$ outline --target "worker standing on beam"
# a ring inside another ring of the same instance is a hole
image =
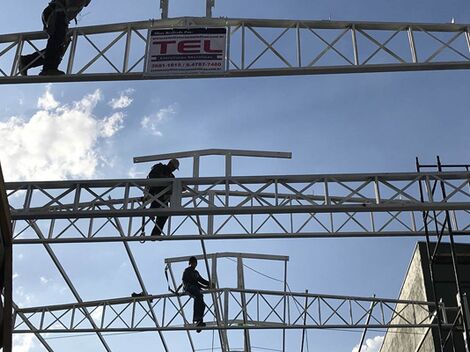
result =
[[[166,165],[159,163],[154,165],[151,170],[148,176],[149,179],[162,178],[175,178],[173,172],[179,169],[179,161],[176,159],[171,159]],[[163,208],[168,206],[171,196],[171,191],[167,190],[167,187],[163,186],[153,186],[149,188],[149,193],[152,197],[156,197],[152,201],[150,208],[153,209]],[[155,221],[155,225],[152,231],[151,236],[160,236],[167,220],[169,216],[158,216]]]
[[[67,35],[69,27],[69,23],[77,17],[84,7],[88,6],[91,0],[52,0],[42,14],[42,20],[44,28],[48,35],[47,45],[45,49],[29,55],[21,56],[19,60],[18,66],[20,74],[26,76],[29,68],[44,66],[39,76],[51,76],[64,75],[65,73],[58,68],[67,49],[68,43]]]
[[[188,293],[194,299],[193,318],[193,322],[195,322],[197,327],[205,327],[206,325],[203,321],[205,306],[203,295],[200,289],[206,289],[214,287],[210,282],[201,277],[199,273],[196,269],[197,265],[197,258],[193,256],[189,258],[189,266],[185,270],[182,278],[184,291]],[[196,332],[202,332],[199,328]]]

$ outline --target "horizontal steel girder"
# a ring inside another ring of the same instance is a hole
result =
[[[271,238],[383,236],[422,236],[424,232],[423,211],[436,211],[438,226],[444,223],[444,211],[450,211],[454,232],[458,235],[470,234],[470,172],[454,173],[420,173],[325,175],[294,175],[215,178],[187,178],[164,180],[109,180],[87,181],[23,182],[10,183],[6,185],[14,223],[14,243],[140,241],[145,233],[151,231],[154,216],[166,215],[171,217],[158,240],[170,240],[248,238]],[[149,209],[149,205],[164,194],[171,199],[169,204],[161,203],[161,208]],[[438,182],[443,182],[447,193],[445,197],[439,192],[427,192]],[[152,186],[158,186],[161,191],[152,197],[147,190]],[[35,233],[33,226],[39,227],[47,236],[39,238]],[[425,198],[421,202],[419,190],[420,183],[425,190]],[[433,229],[433,217],[428,217],[428,225]]]
[[[470,69],[470,43],[469,24],[388,23],[331,21],[207,18],[185,17],[179,18],[83,27],[71,29],[69,50],[65,57],[66,75],[56,77],[20,76],[18,70],[18,56],[43,48],[46,37],[44,32],[21,33],[0,35],[0,84],[131,80],[202,78],[299,75],[432,70],[459,69]],[[144,74],[145,51],[148,29],[153,28],[185,28],[190,26],[213,27],[224,27],[228,28],[227,63],[226,71],[221,73],[171,74],[155,76]]]
[[[218,289],[204,292],[205,302],[207,306],[205,320],[207,324],[206,330],[249,330],[272,329],[324,329],[339,328],[344,329],[383,328],[423,328],[436,326],[432,319],[435,310],[434,303],[413,301],[360,297],[354,297],[241,289]],[[64,333],[146,331],[184,331],[197,329],[185,317],[191,316],[192,300],[188,295],[165,294],[138,298],[123,298],[89,302],[29,308],[19,308],[16,313],[21,313],[21,318],[16,314],[14,333]],[[221,323],[216,324],[213,299],[222,300]],[[86,318],[85,307],[96,322],[97,328],[92,328]],[[152,319],[149,306],[157,313],[158,327]],[[182,309],[178,302],[178,298],[182,299]],[[446,310],[450,311],[457,310],[447,306]],[[370,322],[365,322],[370,314]],[[246,322],[242,321],[245,312]],[[32,330],[26,326],[34,326]]]

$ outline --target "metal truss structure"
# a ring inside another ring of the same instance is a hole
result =
[[[145,227],[153,225],[151,218],[155,216],[172,215],[159,240],[262,238],[337,237],[366,236],[423,236],[425,232],[423,219],[420,212],[433,210],[441,214],[449,210],[455,234],[470,234],[470,185],[468,172],[439,172],[434,173],[345,174],[331,175],[286,175],[272,176],[197,178],[158,180],[143,179],[45,182],[23,182],[6,184],[14,226],[14,243],[53,243],[123,241],[140,241],[145,233]],[[435,182],[443,182],[450,192],[444,197],[426,191],[422,202],[420,198],[420,185],[430,185]],[[171,202],[157,209],[147,209],[150,203],[165,194],[171,194]],[[159,186],[164,190],[153,196],[147,192],[150,186]]]
[[[434,303],[428,302],[405,301],[374,298],[319,295],[304,293],[288,293],[280,291],[271,291],[226,288],[206,291],[203,295],[216,297],[216,301],[208,304],[205,319],[207,326],[204,330],[324,329],[401,328],[420,328],[437,327],[437,322],[430,322],[435,310]],[[15,333],[62,333],[170,331],[193,331],[198,328],[187,318],[192,312],[192,298],[187,295],[164,294],[138,298],[128,297],[97,301],[43,307],[23,308],[16,310],[15,325]],[[96,327],[92,326],[87,318],[89,314],[93,314]],[[152,317],[152,310],[158,314],[158,326]],[[405,319],[406,323],[396,323],[399,318]],[[220,300],[221,304],[219,308],[215,307]],[[284,306],[288,313],[284,316]],[[446,324],[446,328],[451,328],[451,324]],[[365,323],[369,316],[370,322]],[[85,314],[85,308],[90,312]]]
[[[66,75],[61,77],[20,76],[18,69],[19,56],[31,51],[39,51],[47,38],[44,32],[21,33],[0,35],[0,84],[15,83],[67,82],[193,78],[270,76],[405,71],[456,69],[470,69],[470,32],[468,24],[433,24],[292,20],[182,17],[178,18],[85,27],[71,29],[69,50],[64,59]],[[169,28],[185,28],[194,27],[225,27],[228,31],[226,67],[222,73],[201,73],[178,75],[146,75],[145,66],[148,29]]]
[[[461,326],[460,322],[448,323],[441,318],[463,312],[461,307],[445,307],[438,302],[414,302],[362,297],[331,296],[289,292],[287,284],[287,257],[255,254],[226,253],[206,254],[203,239],[214,239],[391,236],[408,236],[439,235],[431,230],[452,222],[454,234],[465,235],[469,233],[470,195],[469,171],[371,174],[244,176],[232,176],[232,157],[258,157],[291,158],[291,153],[212,149],[134,158],[136,162],[150,162],[172,158],[193,158],[193,177],[173,179],[107,180],[9,183],[5,185],[12,215],[14,244],[42,244],[75,297],[77,303],[29,308],[15,307],[15,333],[34,333],[48,350],[53,350],[41,336],[45,333],[95,333],[106,350],[111,350],[103,333],[156,331],[166,352],[171,350],[163,335],[168,332],[185,331],[192,350],[197,350],[191,332],[197,328],[190,323],[191,298],[185,295],[173,294],[149,295],[129,244],[130,241],[161,240],[201,240],[208,276],[217,288],[206,292],[208,329],[218,332],[220,351],[231,351],[230,331],[242,331],[244,350],[250,351],[252,334],[257,331],[282,330],[282,351],[287,349],[286,331],[299,331],[303,343],[308,329],[364,329],[363,337],[369,328],[441,329],[453,331]],[[57,243],[88,243],[122,241],[142,290],[142,297],[129,297],[87,302],[83,300],[54,253],[51,245]],[[244,268],[246,258],[284,262],[283,290],[250,289],[245,287]],[[237,264],[237,286],[219,287],[217,263],[220,258],[232,258]],[[212,155],[223,156],[225,161],[225,175],[220,177],[199,177],[200,158]],[[159,237],[145,236],[146,227],[154,227],[153,219],[159,216],[171,216]],[[178,287],[172,265],[186,261],[187,257],[166,259],[171,287]],[[448,192],[435,192],[435,184],[441,184]],[[153,201],[160,202],[161,207],[148,209]],[[160,201],[163,195],[169,195],[170,204]],[[161,190],[152,196],[149,190],[153,186]],[[424,217],[422,212],[432,212],[434,216]]]
[[[465,295],[457,307],[445,308],[438,302],[420,302],[364,297],[351,297],[289,292],[287,284],[287,257],[224,253],[207,255],[203,240],[215,239],[400,236],[438,236],[470,235],[470,174],[468,169],[463,172],[428,172],[373,174],[243,176],[232,176],[232,156],[269,157],[290,158],[290,153],[264,153],[249,151],[208,150],[137,158],[136,162],[193,157],[193,178],[162,180],[108,180],[7,183],[5,189],[11,212],[13,245],[36,244],[45,249],[75,299],[76,303],[35,307],[19,307],[9,299],[12,284],[11,265],[4,266],[5,280],[4,300],[13,306],[14,333],[34,334],[47,351],[54,351],[43,334],[94,333],[104,351],[111,351],[106,333],[155,331],[165,352],[173,350],[166,340],[168,332],[182,331],[187,335],[190,351],[197,351],[193,335],[194,326],[189,321],[191,298],[185,295],[171,294],[150,295],[129,242],[148,240],[201,240],[207,272],[217,288],[205,292],[207,307],[205,330],[217,331],[220,351],[227,352],[234,350],[230,332],[241,331],[244,351],[252,351],[251,337],[255,332],[270,330],[282,331],[282,352],[289,348],[285,331],[297,331],[302,334],[300,351],[304,352],[305,333],[309,329],[363,329],[362,342],[368,328],[396,328],[449,331],[469,330],[464,325],[469,315]],[[0,84],[203,78],[217,78],[464,69],[470,68],[470,24],[438,24],[219,18],[211,18],[215,0],[206,0],[206,17],[168,18],[168,0],[161,0],[162,19],[138,22],[71,28],[64,62],[66,76],[21,76],[19,72],[19,56],[42,49],[47,38],[43,31],[0,35]],[[57,243],[90,243],[95,242],[122,242],[143,296],[85,302],[51,246]],[[156,75],[146,74],[145,66],[148,35],[150,28],[222,27],[227,29],[226,66],[224,72]],[[244,259],[274,260],[284,264],[283,290],[266,290],[245,288]],[[206,155],[224,155],[226,176],[199,178],[199,158]],[[237,263],[237,287],[218,287],[217,260],[224,257],[231,258]],[[160,237],[154,238],[145,235],[157,216],[171,216]],[[186,258],[171,258],[166,261],[174,289],[176,282],[172,266]],[[442,317],[455,315],[462,318],[449,325]],[[11,264],[11,243],[6,238],[7,254],[6,262]],[[153,186],[161,187],[160,193],[152,195],[148,189]],[[170,204],[161,202],[160,196],[171,194]],[[161,208],[148,209],[153,201],[160,202]],[[3,324],[3,334],[8,338],[8,324]],[[6,233],[4,222],[0,221],[2,236]],[[435,192],[436,183],[443,187],[443,192]]]
[[[282,350],[292,349],[285,336],[286,330],[295,331],[304,339],[306,330],[319,329],[366,329],[370,328],[383,329],[388,328],[425,329],[438,327],[435,318],[438,309],[441,315],[458,310],[455,308],[444,308],[431,302],[382,299],[374,297],[351,297],[291,292],[287,290],[287,263],[289,258],[284,256],[238,253],[215,253],[196,257],[200,260],[207,259],[210,263],[212,281],[216,283],[215,289],[204,292],[207,308],[205,318],[207,326],[201,330],[213,330],[218,332],[221,351],[231,351],[236,342],[228,333],[232,331],[242,331],[244,351],[251,351],[251,336],[258,331],[275,330],[283,330]],[[148,295],[141,297],[129,297],[78,303],[28,308],[17,308],[14,315],[15,333],[55,334],[112,333],[146,332],[157,331],[162,334],[176,331],[185,332],[192,351],[196,350],[192,333],[198,328],[190,320],[192,298],[185,294],[172,293],[159,295]],[[285,288],[281,291],[245,289],[245,260],[277,261],[284,265],[284,279],[279,281]],[[230,259],[237,264],[237,288],[218,288],[218,262],[222,259]],[[169,284],[175,288],[177,285],[172,265],[187,261],[187,257],[165,259],[169,273]]]

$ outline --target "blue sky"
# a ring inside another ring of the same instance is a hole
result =
[[[0,130],[34,141],[40,134],[27,124],[39,117],[52,129],[58,115],[64,117],[63,126],[85,120],[91,124],[84,136],[65,138],[59,147],[38,141],[36,152],[23,152],[22,163],[11,164],[11,146],[1,142],[0,158],[10,179],[38,175],[27,165],[53,159],[59,149],[80,147],[94,155],[78,154],[77,163],[58,158],[57,169],[46,171],[43,176],[122,178],[146,173],[146,165],[132,167],[133,156],[195,149],[220,148],[293,151],[293,160],[235,161],[234,173],[239,175],[373,172],[414,171],[414,156],[430,162],[438,154],[448,163],[469,162],[469,71],[442,71],[437,72],[330,75],[322,76],[128,82],[39,85],[12,85],[0,87]],[[293,290],[335,294],[397,297],[416,240],[367,239],[283,241],[273,240],[207,242],[208,251],[240,251],[290,255],[289,283]],[[277,18],[384,21],[449,22],[454,16],[456,23],[470,23],[470,2],[464,0],[438,1],[339,0],[295,1],[239,1],[217,0],[214,16]],[[85,300],[127,295],[138,289],[121,244],[99,245],[53,246]],[[29,305],[73,301],[43,249],[33,246],[15,248],[15,299]],[[165,292],[163,273],[163,257],[200,253],[199,243],[163,243],[131,244],[151,293]],[[80,25],[142,20],[158,16],[157,1],[139,0],[137,5],[129,1],[94,1],[80,19]],[[16,0],[4,3],[0,18],[0,33],[36,30],[40,29],[40,13],[47,1]],[[351,351],[360,338],[359,333],[310,332],[310,350]],[[138,340],[142,350],[149,350],[157,340],[153,335],[144,334],[148,340],[140,335],[109,339],[117,351]],[[204,2],[177,0],[169,11],[171,16],[203,14]],[[212,159],[204,165],[203,176],[222,174],[223,167],[220,159]],[[97,345],[94,337],[73,338],[82,343],[80,351],[94,351]],[[114,109],[109,102],[122,96],[133,100],[128,106]],[[74,350],[63,340],[49,340],[57,350]],[[37,343],[17,347],[17,351],[41,351]],[[142,121],[146,116],[154,123],[155,131],[142,128]],[[190,176],[190,164],[183,162],[179,176]],[[89,108],[77,108],[73,102],[94,101]],[[205,346],[210,346],[211,335],[199,336]],[[51,112],[68,106],[62,115]],[[105,121],[115,129],[105,132]],[[274,275],[282,273],[264,268]],[[59,165],[68,165],[65,171]]]

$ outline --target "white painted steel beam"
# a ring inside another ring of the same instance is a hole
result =
[[[444,211],[451,211],[454,232],[458,235],[470,235],[470,172],[452,172],[447,173],[414,173],[252,176],[173,179],[167,180],[121,180],[22,182],[6,184],[14,225],[14,243],[53,243],[131,241],[141,241],[143,233],[150,233],[153,223],[152,216],[169,215],[170,219],[158,240],[228,239],[247,238],[361,237],[384,236],[424,236],[423,211],[437,211],[439,221],[444,221]],[[424,201],[420,201],[419,184],[429,190],[436,182],[444,181],[448,193],[445,197],[438,192],[427,192]],[[171,195],[171,203],[156,209],[149,209],[149,204],[163,194]],[[30,228],[37,221],[47,236],[39,239]],[[148,186],[161,186],[162,192],[154,196],[148,195]],[[117,220],[120,224],[119,232],[115,225]]]
[[[66,75],[57,77],[20,76],[18,70],[18,57],[45,45],[46,34],[42,32],[16,33],[0,35],[0,84],[24,83],[104,81],[231,77],[244,77],[323,74],[462,69],[470,69],[469,40],[469,24],[446,24],[328,21],[183,17],[178,18],[72,28],[70,34],[72,50],[65,56],[63,65],[66,69]],[[162,28],[185,28],[194,26],[205,27],[227,27],[229,35],[227,50],[227,71],[213,73],[146,75],[144,71],[145,51],[148,30]]]
[[[205,300],[208,307],[205,319],[207,326],[204,330],[214,330],[315,329],[412,328],[434,327],[429,318],[434,314],[434,303],[417,301],[386,299],[371,297],[360,297],[325,295],[242,289],[213,289],[202,292],[207,296],[215,295],[223,301],[221,314],[222,318],[217,325],[212,299]],[[192,299],[187,295],[162,294],[147,297],[133,298],[128,297],[98,301],[29,308],[20,308],[16,311],[22,314],[22,318],[15,321],[14,333],[30,333],[34,331],[25,328],[25,316],[28,325],[33,327],[35,333],[136,332],[149,331],[188,331],[197,330],[196,326],[187,323],[184,316],[190,313]],[[149,305],[160,314],[161,327],[156,327],[149,315]],[[94,315],[97,328],[89,326],[83,312],[85,308]],[[289,307],[285,316],[283,306],[284,296]],[[179,307],[178,300],[182,302],[182,310],[172,308]]]

